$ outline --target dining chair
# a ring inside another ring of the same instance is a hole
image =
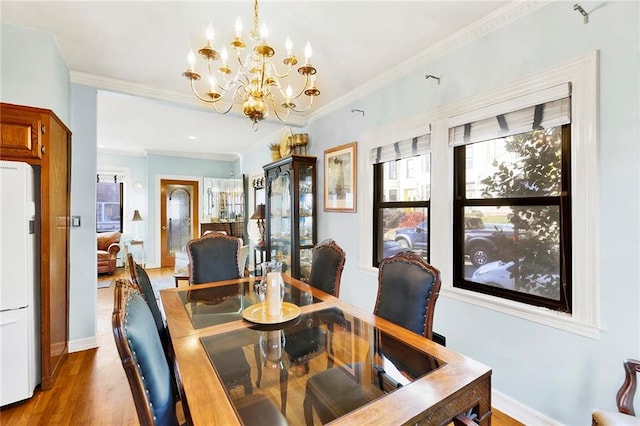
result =
[[[378,293],[374,308],[374,314],[431,340],[434,310],[441,284],[439,271],[430,265],[419,255],[413,252],[405,251],[384,259],[379,263],[378,280]],[[303,405],[305,420],[308,425],[313,424],[313,407],[323,423],[331,421],[382,394],[385,389],[383,383],[392,381],[381,366],[376,367],[380,392],[369,389],[369,393],[363,392],[363,388],[359,382],[346,374],[343,367],[330,368],[314,375],[307,381]],[[382,337],[377,335],[376,357],[386,357],[397,366],[403,367],[403,359],[393,351],[386,353],[383,348],[394,348],[389,339],[382,345]],[[430,359],[428,368],[436,368],[435,361]]]
[[[127,264],[129,269],[131,280],[138,288],[142,296],[148,305],[152,314],[156,328],[166,354],[169,355],[170,352],[168,335],[165,323],[159,308],[157,302],[150,279],[144,268],[140,265],[136,263],[131,253],[127,253]]]
[[[189,280],[190,284],[196,284],[234,279],[241,277],[238,268],[238,257],[242,244],[242,240],[236,237],[226,235],[218,233],[210,233],[199,238],[191,240],[186,244],[186,249],[190,264],[190,276]]]
[[[176,404],[172,376],[162,343],[158,334],[148,331],[156,329],[155,321],[148,304],[141,295],[138,289],[129,281],[125,279],[116,280],[114,295],[114,308],[112,316],[112,325],[115,342],[124,368],[133,397],[137,415],[141,425],[172,425],[179,424],[176,415]],[[185,415],[189,412],[187,408]]]
[[[602,410],[595,410],[592,414],[592,425],[605,426],[622,425],[620,426],[631,425],[640,425],[640,420],[636,417],[633,405],[637,383],[637,375],[640,371],[640,360],[628,359],[623,362],[625,375],[625,379],[616,396],[616,403],[618,412],[614,412]]]
[[[435,305],[438,297],[441,285],[440,272],[435,268],[427,263],[420,255],[410,251],[404,251],[384,259],[379,263],[378,282],[378,293],[374,308],[374,314],[427,338],[431,340]]]
[[[315,245],[312,251],[312,263],[309,281],[310,285],[336,297],[339,297],[341,277],[344,268],[346,257],[344,250],[332,239],[327,239]]]
[[[344,250],[332,239],[327,239],[313,247],[312,253],[312,264],[309,282],[310,285],[336,297],[339,296],[341,277],[344,268],[346,257]],[[314,326],[291,332],[285,331],[286,343],[285,350],[291,366],[303,366],[305,375],[309,372],[309,361],[328,350],[333,354],[332,341],[333,322],[327,322],[328,337],[324,329]],[[333,357],[328,357],[328,367],[332,366]]]
[[[147,332],[154,327],[154,321],[149,306],[142,297],[137,287],[125,278],[116,281],[114,296],[114,309],[112,317],[112,323],[115,342],[130,386],[139,422],[142,426],[192,424],[189,407],[182,395],[182,386],[174,381],[158,335]],[[243,425],[286,425],[287,421],[274,404],[264,395],[245,395],[233,400]],[[180,399],[180,405],[175,402]],[[180,398],[176,393],[177,388]]]

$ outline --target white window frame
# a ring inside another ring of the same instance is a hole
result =
[[[430,236],[431,245],[438,249],[431,250],[431,263],[441,271],[442,279],[441,296],[489,309],[590,338],[599,339],[602,328],[600,324],[599,223],[598,115],[598,52],[592,52],[586,56],[501,87],[367,133],[361,138],[369,149],[416,135],[431,123],[432,183],[430,216],[432,232]],[[572,258],[572,314],[565,313],[453,287],[453,234],[453,149],[448,142],[448,129],[455,126],[475,119],[519,109],[538,92],[563,83],[571,83],[572,108],[571,123]],[[373,168],[370,164],[366,171],[369,189],[359,192],[364,208],[359,210],[360,236],[360,270],[372,275],[377,273],[377,269],[367,265],[371,258],[372,235]]]

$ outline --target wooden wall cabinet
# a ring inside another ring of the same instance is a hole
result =
[[[71,132],[51,110],[0,103],[0,159],[11,161],[24,161],[34,166],[36,193],[39,203],[36,209],[39,216],[40,270],[41,344],[41,389],[51,388],[59,367],[68,353],[69,327],[68,303],[69,299],[69,245]]]
[[[316,157],[310,156],[292,155],[264,166],[266,181],[266,237],[266,252],[267,260],[276,260],[283,263],[283,273],[287,274],[307,282],[310,274],[313,247],[316,243],[317,236],[316,205]]]

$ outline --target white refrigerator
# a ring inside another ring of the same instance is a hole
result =
[[[36,210],[33,168],[25,162],[0,161],[0,297],[0,407],[31,397],[35,388],[40,381],[40,315],[39,298],[40,294],[39,275],[39,258],[36,254],[39,225],[36,219]]]

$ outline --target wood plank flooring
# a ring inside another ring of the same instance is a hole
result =
[[[88,350],[69,354],[52,389],[47,391],[36,390],[32,398],[0,409],[0,425],[139,425],[129,386],[116,349],[111,328],[111,317],[113,306],[113,285],[106,288],[98,289],[97,349]],[[494,409],[492,419],[493,426],[517,426],[523,424]],[[172,278],[173,268],[147,270],[151,279]],[[126,278],[124,268],[119,268],[115,275],[98,277],[100,281],[112,281],[118,278]]]

